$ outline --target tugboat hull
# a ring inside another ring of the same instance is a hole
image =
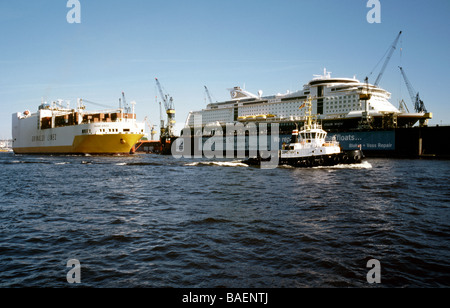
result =
[[[354,150],[352,151],[347,151],[336,154],[306,157],[290,158],[280,158],[280,162],[279,165],[287,165],[295,167],[308,167],[329,166],[333,166],[341,164],[356,164],[361,163],[364,156],[361,150]]]
[[[324,166],[333,166],[343,164],[357,164],[362,162],[364,155],[361,150],[354,150],[350,151],[344,151],[340,153],[334,154],[325,155],[317,156],[301,157],[291,158],[279,158],[279,166],[285,165],[294,167],[305,168]],[[263,159],[259,157],[255,158],[250,158],[242,162],[248,165],[255,166],[260,166],[262,161],[268,161],[271,159]]]

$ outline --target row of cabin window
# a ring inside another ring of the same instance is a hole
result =
[[[325,133],[301,133],[301,138],[304,140],[312,139],[316,139],[316,134],[318,139],[323,139],[327,136],[326,135]]]

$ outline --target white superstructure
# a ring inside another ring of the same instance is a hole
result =
[[[77,108],[73,109],[62,106],[62,101],[50,104],[42,103],[39,107],[37,112],[33,113],[29,111],[19,112],[12,115],[12,125],[13,149],[16,154],[108,154],[129,153],[131,149],[144,134],[144,123],[137,123],[135,113],[124,113],[123,109],[95,111],[86,111],[80,99]]]
[[[201,117],[202,125],[217,123],[221,125],[236,122],[262,121],[269,122],[279,122],[300,121],[304,119],[304,111],[302,107],[308,97],[313,97],[312,106],[313,114],[317,115],[318,120],[343,120],[347,119],[379,117],[387,115],[404,116],[418,119],[426,114],[405,114],[389,102],[392,94],[379,87],[360,81],[355,78],[332,78],[330,73],[325,68],[323,75],[317,75],[308,83],[304,85],[302,90],[294,92],[263,97],[261,91],[256,95],[237,87],[230,89],[231,100],[207,105],[207,108],[199,111],[190,111],[186,121],[186,127],[194,127],[194,119],[197,123]]]

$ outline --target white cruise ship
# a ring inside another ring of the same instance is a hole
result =
[[[201,119],[202,125],[213,123],[221,125],[239,122],[268,122],[289,123],[303,121],[305,113],[303,106],[308,96],[313,98],[312,106],[313,112],[326,130],[333,131],[360,128],[380,128],[409,127],[420,121],[424,123],[431,118],[431,113],[411,113],[400,110],[389,101],[392,94],[383,89],[365,82],[361,82],[355,78],[332,78],[330,73],[325,68],[323,75],[317,75],[299,91],[269,96],[262,96],[262,90],[256,95],[238,87],[230,88],[231,100],[222,102],[210,103],[205,109],[198,111],[191,111],[188,115],[185,126],[191,128]]]
[[[42,103],[39,107],[37,112],[33,113],[29,111],[19,112],[12,115],[12,146],[14,153],[19,154],[129,154],[136,142],[144,136],[145,123],[137,123],[134,111],[127,113],[122,109],[95,111],[86,111],[82,100],[78,100],[76,109],[65,108],[61,101],[50,104]]]

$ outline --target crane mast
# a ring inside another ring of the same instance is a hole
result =
[[[155,78],[157,86],[164,104],[167,116],[167,129],[163,129],[163,120],[161,120],[161,136],[168,137],[174,136],[174,126],[176,122],[175,119],[175,109],[173,99],[169,94],[164,93],[164,92],[160,83],[158,79],[156,78]]]
[[[419,92],[416,92],[412,86],[404,71],[402,67],[399,67],[400,70],[403,77],[409,93],[411,98],[411,100],[414,105],[415,111],[419,113],[423,113],[421,112],[427,113],[427,109],[425,107],[424,102],[420,99]]]

